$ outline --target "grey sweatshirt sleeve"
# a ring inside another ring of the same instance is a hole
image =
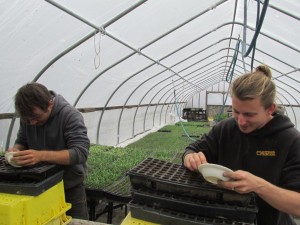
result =
[[[84,121],[82,115],[77,111],[73,111],[68,117],[66,123],[65,122],[64,134],[64,138],[70,154],[70,164],[77,164],[84,163],[86,162],[88,157],[89,151],[90,142],[87,135],[87,129],[84,123]]]

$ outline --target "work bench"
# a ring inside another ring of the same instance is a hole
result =
[[[125,207],[125,213],[124,218],[127,213],[127,205],[132,198],[130,193],[131,185],[128,176],[125,176],[120,179],[112,184],[104,188],[100,189],[90,188],[86,188],[86,191],[89,208],[89,219],[94,222],[101,214],[107,213],[107,223],[112,224],[113,210],[120,207]],[[99,201],[107,203],[105,209],[101,212],[97,212],[97,206],[99,205]]]

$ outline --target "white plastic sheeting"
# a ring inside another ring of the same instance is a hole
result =
[[[116,145],[147,131],[172,122],[176,119],[175,99],[178,103],[179,112],[185,106],[201,107],[205,108],[207,104],[223,104],[223,94],[210,94],[206,103],[206,91],[226,92],[230,84],[226,78],[230,71],[237,43],[241,41],[233,74],[234,77],[251,70],[251,62],[254,67],[262,63],[269,65],[272,70],[278,92],[277,101],[286,107],[286,112],[295,124],[299,124],[300,80],[300,2],[296,0],[282,1],[260,1],[260,13],[264,5],[268,5],[256,43],[254,58],[252,52],[243,59],[242,45],[245,41],[247,50],[253,38],[257,22],[257,1],[227,0],[200,1],[196,0],[153,0],[145,1],[123,0],[58,0],[54,1],[28,0],[0,1],[0,72],[1,76],[0,91],[0,141],[6,146],[14,142],[19,121],[13,117],[14,111],[13,97],[19,87],[28,82],[35,81],[45,84],[49,88],[64,96],[75,107],[89,111],[83,113],[91,142],[107,145]],[[247,24],[245,20],[245,4],[247,15]],[[246,36],[242,35],[246,26]],[[231,103],[230,96],[226,104]]]

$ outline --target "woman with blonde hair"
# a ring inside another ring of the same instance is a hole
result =
[[[287,116],[276,113],[276,106],[275,101],[276,91],[276,87],[272,79],[272,75],[270,69],[265,65],[259,65],[255,71],[243,75],[234,80],[231,87],[233,117],[220,122],[211,129],[209,133],[187,147],[183,155],[183,163],[189,170],[196,171],[199,165],[209,162],[219,164],[230,168],[235,171],[223,173],[233,181],[218,181],[218,185],[224,188],[230,189],[242,194],[253,192],[258,196],[257,201],[259,211],[257,215],[257,225],[289,225],[296,224],[291,215],[300,216],[300,171],[300,134]]]

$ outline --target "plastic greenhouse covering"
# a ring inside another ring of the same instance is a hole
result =
[[[14,96],[20,86],[32,81],[39,82],[63,96],[83,114],[88,130],[88,134],[92,143],[115,146],[163,126],[178,121],[182,115],[182,110],[189,107],[206,109],[208,105],[231,105],[231,100],[228,91],[231,80],[261,64],[266,64],[271,68],[274,81],[277,86],[277,104],[282,105],[296,127],[300,128],[300,70],[300,1],[296,0],[281,1],[227,0],[212,0],[208,1],[190,0],[145,0],[141,1],[131,0],[44,0],[1,0],[0,5],[0,65],[1,82],[0,93],[0,140],[3,149],[13,144],[19,125],[19,118],[15,115]]]

